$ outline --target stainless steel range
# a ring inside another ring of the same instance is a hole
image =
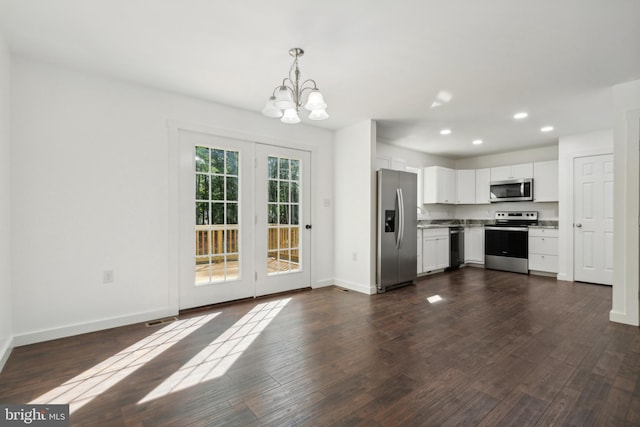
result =
[[[495,225],[485,225],[485,268],[528,274],[528,226],[537,224],[539,214],[535,211],[498,211],[495,215]]]

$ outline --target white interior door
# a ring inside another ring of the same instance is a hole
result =
[[[179,308],[184,309],[254,296],[254,232],[253,209],[254,201],[253,178],[253,143],[194,132],[180,131],[179,138],[180,150],[180,259]]]
[[[575,158],[574,163],[574,276],[576,281],[588,282],[611,285],[613,280],[613,154]]]
[[[310,241],[311,237],[310,218],[310,152],[260,144],[256,144],[256,173],[255,177],[256,201],[256,295],[262,295],[307,287],[311,285],[310,262]]]

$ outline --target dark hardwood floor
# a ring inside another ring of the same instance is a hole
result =
[[[417,285],[394,290],[381,295],[367,296],[333,287],[274,296],[182,313],[178,321],[152,327],[134,325],[14,349],[0,377],[0,403],[27,403],[55,398],[72,400],[77,407],[71,415],[72,425],[97,426],[231,425],[252,426],[314,425],[385,426],[444,425],[453,426],[528,426],[567,425],[640,426],[640,329],[608,322],[612,291],[609,287],[556,281],[550,278],[467,268],[421,279]],[[438,294],[444,300],[431,304],[425,298]]]

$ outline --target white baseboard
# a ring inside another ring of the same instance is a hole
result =
[[[334,285],[334,280],[332,279],[328,279],[324,280],[317,281],[312,285],[312,289],[314,289],[331,286]]]
[[[566,274],[560,273],[558,274],[557,275],[557,280],[562,281],[573,281],[573,278]]]
[[[625,313],[611,310],[609,315],[609,319],[610,321],[629,325],[636,326],[640,326],[638,319],[633,319]]]
[[[2,372],[2,370],[10,355],[13,348],[13,341],[14,341],[13,337],[8,337],[2,345],[0,345],[0,372]]]
[[[529,274],[532,275],[543,276],[548,277],[552,277],[557,279],[558,274],[557,273],[542,271],[533,270],[529,270]]]
[[[78,324],[69,325],[45,330],[24,333],[15,335],[13,341],[13,346],[18,346],[27,345],[50,340],[68,337],[76,335],[98,331],[106,329],[128,325],[171,316],[178,315],[177,311],[169,309],[163,309],[118,317],[110,318]]]
[[[350,282],[336,279],[334,280],[334,284],[341,287],[361,293],[369,295],[377,294],[377,289],[375,285],[371,286],[372,285],[367,285]]]

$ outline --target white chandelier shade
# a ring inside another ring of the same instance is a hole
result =
[[[310,111],[318,110],[322,110],[326,109],[327,105],[324,101],[322,94],[320,93],[318,89],[314,89],[309,95],[305,108]]]
[[[275,96],[271,96],[262,111],[262,112],[265,116],[273,118],[281,118],[283,115],[282,110],[276,107],[275,104]]]
[[[328,118],[329,116],[326,111],[327,110],[321,109],[317,110],[313,110],[309,115],[309,119],[314,120],[323,120]]]
[[[314,80],[310,79],[300,82],[301,74],[298,65],[298,58],[304,54],[303,50],[299,48],[293,48],[289,50],[289,54],[294,57],[294,61],[289,71],[289,77],[284,78],[281,85],[277,86],[262,111],[265,116],[273,118],[280,118],[283,123],[292,124],[296,124],[301,122],[299,114],[301,109],[304,104],[304,108],[310,112],[308,117],[312,120],[324,120],[330,117],[326,111],[327,105]],[[303,97],[308,90],[307,103],[303,103]]]
[[[284,115],[282,116],[281,121],[284,123],[291,124],[295,124],[300,123],[301,119],[299,118],[298,113],[295,108],[289,108],[284,111]]]

